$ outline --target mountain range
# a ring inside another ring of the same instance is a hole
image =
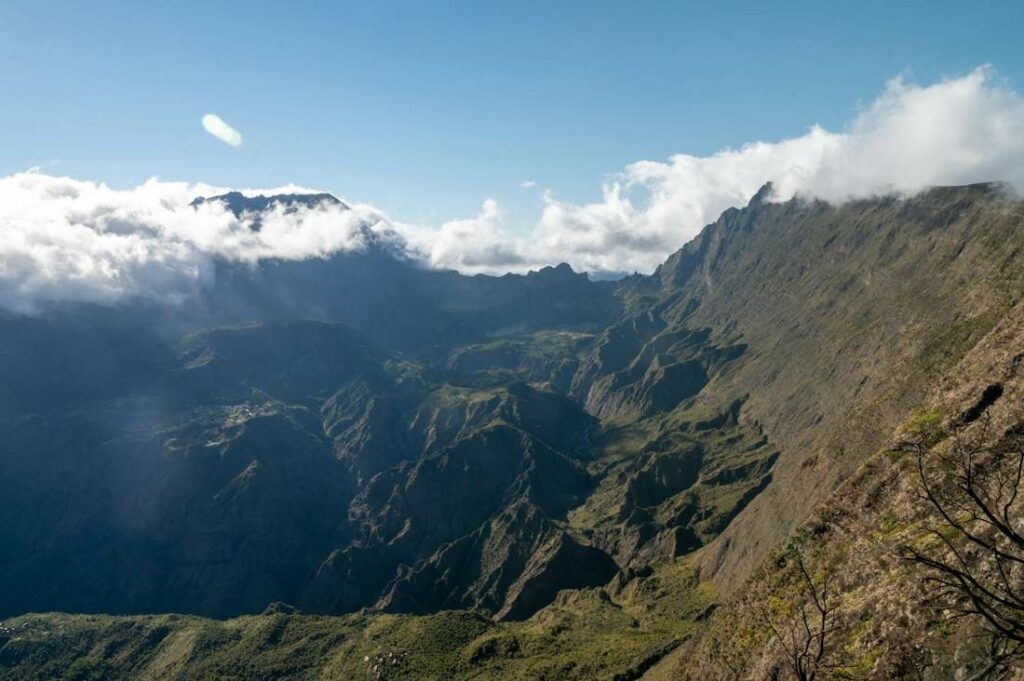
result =
[[[813,571],[836,575],[839,628],[830,649],[842,678],[910,678],[909,659],[928,654],[920,678],[947,678],[977,663],[976,622],[943,620],[913,566],[897,555],[927,525],[911,461],[896,446],[927,415],[946,436],[957,426],[1009,432],[1024,422],[1020,360],[1024,331],[1024,204],[1004,186],[986,183],[832,204],[799,199],[774,203],[767,185],[743,209],[730,209],[650,274],[598,282],[564,264],[523,275],[473,276],[430,269],[369,230],[362,249],[302,261],[217,262],[210,286],[178,306],[128,301],[115,306],[68,304],[0,317],[0,653],[0,678],[648,678],[771,678],[785,668],[785,651],[757,608],[802,597],[789,550],[796,545]],[[345,204],[327,194],[250,197],[233,193],[192,202],[219,201],[237,215]]]

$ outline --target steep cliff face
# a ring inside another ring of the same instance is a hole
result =
[[[773,673],[787,673],[785,653],[764,619],[766,604],[776,604],[776,613],[792,613],[809,598],[791,550],[795,547],[819,586],[827,577],[831,583],[829,600],[834,612],[827,641],[825,665],[840,674],[868,679],[1012,678],[1012,667],[1022,660],[1008,657],[1009,672],[994,663],[987,630],[979,618],[953,616],[934,575],[907,558],[906,547],[935,547],[934,528],[955,539],[955,535],[923,497],[916,455],[901,444],[923,437],[946,473],[957,471],[938,457],[949,455],[955,439],[1015,451],[1024,420],[1024,374],[1020,360],[1024,344],[1024,303],[1018,302],[973,346],[929,384],[918,408],[885,438],[882,444],[838,489],[834,490],[772,555],[691,641],[665,660],[650,678],[716,679],[767,678]],[[962,554],[974,575],[986,574],[983,559],[966,549]],[[1010,517],[1020,517],[1022,510],[1019,500],[1008,507]]]
[[[739,516],[703,560],[705,573],[727,591],[735,589],[776,543],[869,455],[919,401],[941,370],[958,361],[1016,302],[1024,285],[1024,270],[1019,263],[1022,241],[1020,204],[996,184],[934,189],[909,199],[887,198],[833,205],[795,201],[779,204],[765,203],[766,188],[743,210],[730,210],[661,266],[653,278],[627,283],[634,309],[657,311],[647,327],[671,331],[711,329],[711,343],[746,347],[740,358],[721,366],[719,377],[704,392],[747,397],[742,415],[758,423],[780,452],[771,483]]]

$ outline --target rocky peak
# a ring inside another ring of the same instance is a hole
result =
[[[546,266],[537,271],[532,271],[526,276],[541,281],[547,281],[551,282],[558,281],[570,281],[581,277],[586,278],[586,273],[576,273],[568,263],[563,262],[555,266]]]
[[[324,206],[336,207],[346,210],[349,206],[329,193],[291,194],[262,195],[248,196],[238,191],[232,191],[227,193],[210,197],[198,197],[189,204],[194,208],[204,204],[214,202],[220,202],[237,217],[247,213],[260,213],[280,207],[287,213],[295,212],[301,208],[312,209]]]

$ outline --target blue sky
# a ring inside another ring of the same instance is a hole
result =
[[[0,10],[0,176],[35,166],[50,172],[127,187],[153,176],[234,186],[273,186],[293,182],[373,203],[400,220],[428,224],[476,214],[484,197],[497,198],[512,225],[532,223],[541,209],[540,188],[550,188],[559,199],[577,202],[598,200],[603,178],[635,160],[662,160],[676,152],[704,155],[757,140],[769,141],[801,135],[814,123],[838,131],[878,95],[887,79],[906,72],[912,81],[929,82],[989,63],[1018,91],[1024,86],[1024,2],[571,3],[567,2],[169,3],[5,1]],[[244,134],[244,145],[230,148],[202,131],[200,118],[214,111]],[[535,180],[539,188],[520,189],[522,180]]]

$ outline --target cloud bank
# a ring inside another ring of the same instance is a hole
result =
[[[226,123],[225,121],[215,114],[205,114],[201,121],[203,128],[214,137],[231,146],[237,147],[241,145],[243,140],[241,133]]]
[[[560,202],[551,191],[545,193],[545,206],[535,228],[525,239],[513,239],[501,228],[499,212],[484,209],[476,219],[479,229],[464,221],[442,226],[428,255],[434,266],[497,272],[549,264],[552,258],[567,260],[577,269],[602,272],[648,272],[728,208],[743,206],[766,181],[773,182],[775,202],[800,197],[838,202],[861,197],[894,193],[909,195],[931,186],[999,180],[1024,189],[1024,98],[1004,84],[990,67],[983,66],[964,76],[921,87],[898,77],[888,82],[880,96],[854,118],[844,131],[832,132],[815,125],[802,136],[775,142],[757,142],[704,157],[678,154],[665,161],[637,161],[608,179],[600,201],[584,205]],[[474,244],[464,246],[475,255],[468,263],[455,240],[465,242],[469,233],[478,234]],[[489,261],[481,258],[485,252],[495,255]]]
[[[51,301],[115,302],[134,297],[173,302],[185,298],[208,283],[214,258],[251,263],[270,258],[302,259],[365,247],[367,236],[382,235],[433,267],[456,269],[465,273],[523,271],[567,260],[575,269],[596,272],[648,272],[727,208],[744,205],[765,182],[772,180],[776,202],[800,197],[839,202],[855,198],[894,193],[909,195],[930,186],[997,180],[1024,189],[1024,98],[1005,84],[990,67],[981,67],[966,75],[921,87],[897,77],[839,133],[813,126],[802,136],[775,142],[757,142],[704,157],[680,154],[663,161],[638,161],[609,177],[597,202],[581,204],[560,201],[552,191],[545,191],[543,211],[528,234],[509,231],[500,205],[487,198],[477,215],[432,227],[396,223],[371,206],[355,204],[350,210],[328,205],[262,216],[259,231],[214,202],[193,208],[188,205],[196,196],[223,193],[225,188],[152,180],[131,190],[114,190],[105,185],[31,172],[0,178],[0,307],[28,313]]]
[[[357,204],[349,208],[325,204],[293,213],[280,206],[259,216],[260,228],[253,229],[253,216],[235,216],[219,201],[189,206],[194,197],[223,194],[224,187],[152,180],[129,190],[116,190],[100,184],[28,172],[0,178],[0,307],[29,314],[48,302],[114,303],[135,297],[176,304],[210,282],[215,258],[250,264],[268,258],[295,259],[326,257],[337,252],[362,248],[374,232],[388,230],[385,220],[371,207]],[[292,193],[303,188],[290,186],[250,193]]]

